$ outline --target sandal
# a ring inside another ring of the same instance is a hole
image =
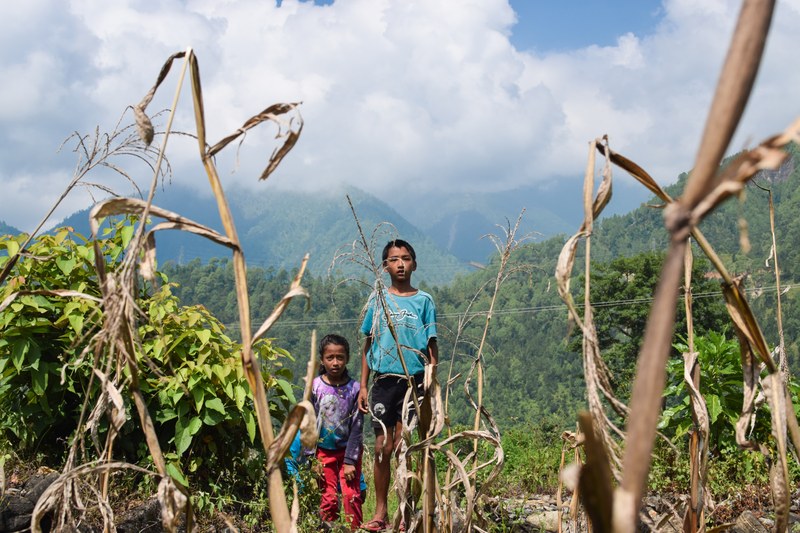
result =
[[[378,519],[373,519],[368,522],[362,524],[359,529],[362,531],[375,532],[380,532],[384,531],[389,527],[388,523],[384,520]]]

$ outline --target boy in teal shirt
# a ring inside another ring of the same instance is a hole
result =
[[[374,466],[374,478],[376,501],[375,513],[372,520],[361,525],[368,531],[380,531],[387,528],[388,507],[387,502],[391,476],[390,467],[391,456],[401,442],[403,400],[410,384],[396,347],[399,342],[408,373],[412,377],[418,399],[422,399],[425,365],[431,364],[435,373],[438,357],[435,306],[431,295],[411,286],[411,276],[417,267],[415,250],[407,241],[397,239],[387,243],[382,252],[382,266],[391,278],[391,286],[383,293],[397,337],[397,343],[389,329],[378,295],[373,293],[368,302],[361,331],[366,337],[362,354],[361,388],[358,399],[359,409],[365,413],[372,412],[372,425],[376,435]],[[367,399],[370,372],[374,372],[371,398]]]

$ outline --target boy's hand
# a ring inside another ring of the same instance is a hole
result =
[[[356,470],[355,465],[345,463],[343,468],[345,480],[348,482],[354,481]]]
[[[369,412],[368,397],[368,392],[365,388],[361,388],[358,395],[357,402],[358,408],[361,412],[365,414]]]

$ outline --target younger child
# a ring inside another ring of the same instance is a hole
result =
[[[322,466],[320,516],[325,523],[338,520],[339,508],[337,490],[340,486],[346,518],[351,528],[356,530],[362,523],[362,498],[360,485],[362,456],[362,435],[363,415],[359,410],[357,404],[361,383],[350,378],[346,368],[349,357],[349,343],[344,337],[330,333],[319,342],[319,351],[321,362],[321,374],[314,379],[312,386],[312,400],[318,417],[319,437],[316,455]]]

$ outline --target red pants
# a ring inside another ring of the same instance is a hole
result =
[[[344,462],[345,450],[329,450],[317,448],[317,457],[323,467],[323,475],[319,483],[321,494],[320,514],[323,521],[334,521],[338,519],[339,510],[338,492],[341,488],[342,500],[347,521],[352,529],[358,528],[362,521],[362,498],[360,489],[361,467],[361,460],[360,456],[355,467],[355,474],[351,480],[346,480],[344,476]]]

